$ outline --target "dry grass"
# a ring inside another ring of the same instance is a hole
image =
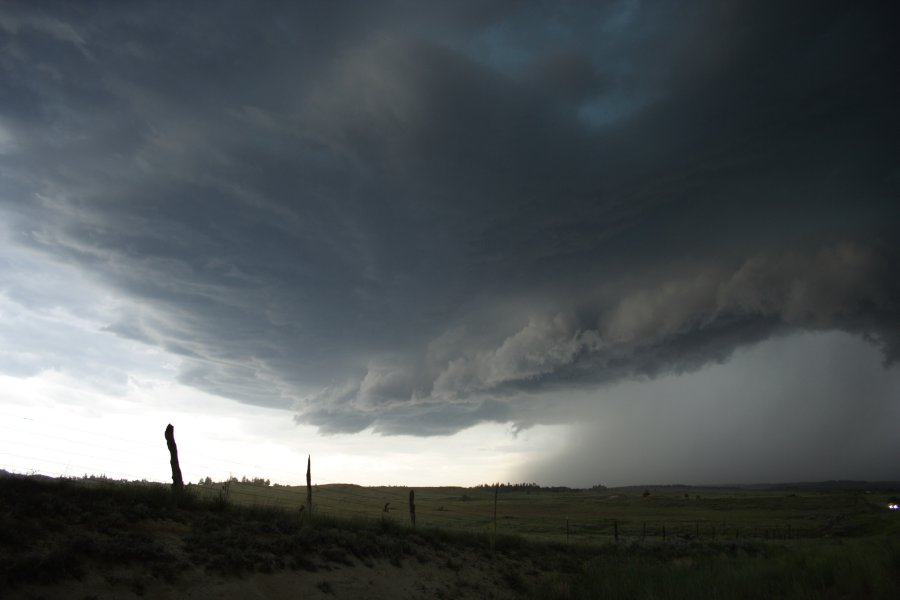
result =
[[[284,491],[257,486],[256,495],[232,494],[227,501],[200,489],[174,496],[166,486],[54,480],[0,476],[0,588],[64,585],[68,581],[87,581],[93,574],[129,568],[141,574],[107,578],[107,582],[128,581],[127,592],[139,595],[154,585],[184,585],[186,573],[233,579],[296,572],[320,578],[310,591],[323,597],[342,596],[362,569],[368,573],[381,572],[380,564],[392,569],[394,584],[426,578],[435,597],[504,597],[567,598],[622,597],[634,598],[891,597],[900,589],[900,547],[896,541],[900,520],[882,508],[883,495],[853,492],[775,493],[708,490],[685,498],[683,492],[654,492],[645,498],[641,492],[513,492],[500,495],[498,535],[492,536],[493,494],[488,490],[437,488],[416,489],[419,528],[408,527],[406,510],[383,513],[384,502],[405,508],[408,489],[318,486],[313,518],[274,500],[284,500]],[[665,541],[652,535],[661,523],[668,527]],[[618,522],[620,542],[612,543],[611,523]],[[565,542],[564,515],[570,518],[570,541]],[[334,572],[351,573],[338,586]],[[783,540],[790,524],[793,537]]]

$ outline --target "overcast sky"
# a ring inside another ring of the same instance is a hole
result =
[[[410,2],[246,3],[4,2],[0,8],[0,394],[2,463],[17,470],[108,470],[91,451],[74,467],[57,456],[79,435],[104,431],[159,446],[167,422],[209,456],[291,470],[310,452],[322,457],[332,482],[470,484],[499,479],[570,485],[900,478],[900,78],[896,12],[889,3],[623,2]],[[18,445],[31,428],[32,450]]]

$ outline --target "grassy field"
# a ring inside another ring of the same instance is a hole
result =
[[[679,540],[801,540],[878,533],[894,515],[886,514],[887,497],[898,492],[854,490],[758,490],[731,488],[678,488],[551,491],[503,491],[497,495],[497,531],[543,541],[582,543],[608,543],[618,534],[619,541],[672,542]],[[415,488],[416,519],[419,525],[489,534],[494,530],[494,491],[482,488]],[[322,514],[409,523],[408,487],[365,487],[337,484],[313,487],[314,512]],[[276,506],[295,511],[306,502],[306,487],[287,488],[231,483],[227,495],[228,501],[238,505]],[[213,498],[221,494],[221,484],[207,487],[191,486],[202,497]]]
[[[358,575],[367,581],[381,574],[385,586],[406,580],[413,587],[429,580],[429,592],[414,597],[457,598],[535,598],[555,600],[594,598],[900,598],[900,517],[885,508],[893,490],[781,490],[657,488],[578,491],[504,491],[497,498],[497,536],[493,535],[494,493],[490,489],[416,488],[417,528],[408,526],[408,489],[330,485],[313,488],[314,518],[300,512],[306,489],[269,487],[232,483],[227,492],[220,485],[191,486],[186,494],[173,495],[165,485],[0,476],[0,583],[26,597],[54,597],[45,590],[67,590],[72,581],[89,582],[94,571],[121,573],[100,586],[114,597],[198,594],[204,577],[244,578],[296,572],[287,589],[304,580],[313,586],[308,597],[358,597],[358,592],[342,593]],[[107,597],[90,587],[86,596]]]

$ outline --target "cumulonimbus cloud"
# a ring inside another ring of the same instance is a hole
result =
[[[802,8],[739,2],[684,11],[680,3],[573,3],[564,15],[553,4],[518,2],[484,11],[483,3],[341,8],[298,3],[265,13],[237,3],[215,10],[117,4],[97,19],[93,8],[69,3],[6,3],[0,29],[7,52],[0,60],[0,177],[4,246],[41,256],[35,264],[64,265],[114,300],[95,329],[170,355],[180,382],[243,402],[295,411],[297,419],[331,432],[372,428],[388,433],[445,434],[484,420],[519,421],[545,418],[535,397],[554,403],[553,391],[701,367],[747,345],[788,330],[839,329],[873,339],[889,361],[897,357],[896,136],[895,36],[878,12],[834,2],[821,5],[814,24]],[[15,357],[10,370],[30,373],[53,367],[56,352],[46,340]],[[39,291],[23,284],[9,296],[26,312]],[[74,294],[59,283],[40,292],[71,308]]]

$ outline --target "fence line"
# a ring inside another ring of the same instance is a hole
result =
[[[645,521],[627,521],[599,516],[593,518],[583,517],[579,519],[554,517],[552,525],[537,532],[516,528],[515,533],[559,540],[606,541],[630,542],[659,540],[667,541],[692,540],[727,541],[744,539],[769,540],[784,540],[817,535],[814,530],[801,530],[788,521],[780,526],[729,526],[724,530],[718,528],[719,520],[676,519]],[[192,484],[187,488],[208,498],[217,498],[226,487],[227,500],[236,504],[279,507],[295,511],[305,504],[305,486],[296,486],[284,488],[237,482],[218,482],[210,485]],[[319,487],[319,500],[314,500],[314,514],[359,517],[369,520],[387,520],[404,526],[407,522],[407,512],[399,501],[405,488],[385,488],[391,491],[399,506],[388,513],[381,512],[385,494],[370,489],[368,493],[350,497],[345,493],[337,497],[328,497],[327,488]],[[487,497],[473,501],[484,503],[480,510],[440,509],[432,505],[446,500],[436,501],[429,499],[427,495],[417,494],[417,520],[420,525],[462,530],[488,532],[493,521],[490,514],[491,503]],[[513,515],[502,515],[501,521],[529,522],[529,518]],[[43,473],[65,478],[65,473],[42,469]],[[371,500],[371,509],[366,509],[360,504]],[[85,483],[97,482],[97,479],[85,479]],[[162,482],[145,482],[161,485],[169,485]],[[548,519],[540,518],[545,525]],[[366,490],[360,486],[355,491]]]
[[[528,507],[533,504],[517,494],[516,503],[506,504],[501,493],[499,522],[509,527],[498,527],[501,534],[505,529],[517,533],[561,540],[608,540],[612,541],[681,540],[789,539],[817,535],[816,528],[797,528],[797,522],[789,519],[764,525],[760,521],[730,525],[716,519],[615,519],[604,516],[602,504],[596,506],[597,516],[582,515],[565,517],[554,514],[535,515]],[[378,519],[405,524],[409,518],[405,498],[410,488],[401,486],[365,487],[316,478],[313,513]],[[435,498],[426,489],[416,491],[418,525],[487,532],[492,523],[496,527],[497,517],[492,515],[495,488],[459,488],[460,495],[444,493]],[[267,486],[233,479],[227,467],[248,464],[217,459],[226,466],[217,468],[194,463],[191,456],[184,457],[191,466],[229,475],[229,481],[189,484],[188,488],[209,498],[220,497],[237,504],[281,507],[299,511],[305,504],[306,490],[304,485],[290,485],[277,482]],[[36,469],[42,473],[60,477],[71,477],[69,469],[84,469],[85,473],[99,471],[94,467],[3,450],[0,446],[0,454],[50,467]],[[165,459],[162,439],[153,455],[37,432],[28,434],[152,459],[162,465]],[[85,463],[99,460],[128,464],[127,459],[48,447],[32,441],[14,443],[17,449],[28,448],[58,452],[86,459]],[[125,480],[139,478],[120,470],[99,469],[104,476],[112,475]],[[535,502],[548,497],[547,493],[535,493]],[[141,479],[142,482],[164,484],[169,482]],[[15,429],[6,425],[0,425],[5,430]],[[111,436],[104,436],[119,441],[127,441]]]

